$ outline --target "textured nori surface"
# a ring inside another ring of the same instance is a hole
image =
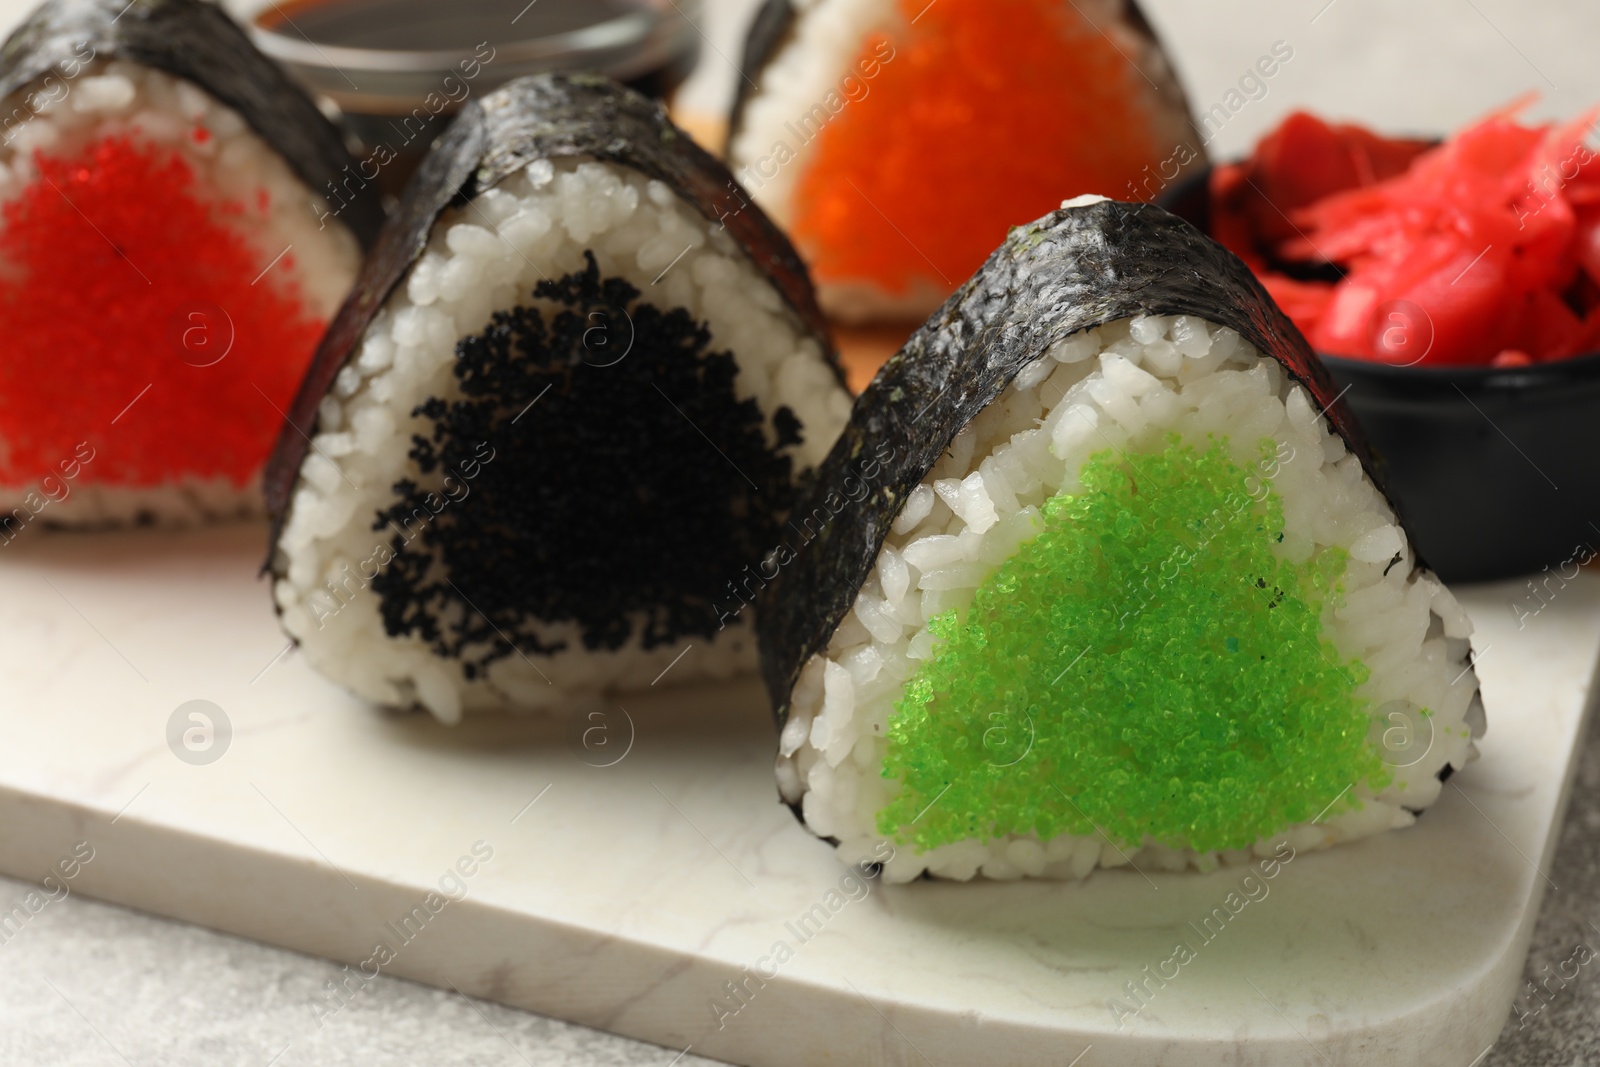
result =
[[[1321,362],[1241,260],[1185,222],[1153,205],[1102,201],[1056,212],[1012,232],[981,270],[949,299],[883,368],[854,405],[850,423],[791,512],[807,516],[840,488],[862,460],[887,443],[895,452],[871,494],[841,511],[757,596],[756,615],[763,674],[780,731],[786,720],[791,692],[806,661],[826,646],[872,569],[895,516],[960,430],[1005,389],[1021,368],[1072,334],[1141,313],[1193,315],[1233,329],[1302,384],[1381,490],[1371,456]]]
[[[0,98],[7,97],[39,79],[56,72],[56,63],[84,63],[83,47],[93,48],[93,60],[120,58],[190,81],[229,107],[274,149],[312,191],[325,196],[330,182],[336,186],[354,164],[341,135],[297,84],[252,45],[245,32],[213,3],[188,0],[47,0],[8,38],[0,52]],[[368,182],[337,215],[365,249],[371,247],[384,221],[376,184]]]
[[[825,354],[842,386],[844,380],[825,320],[817,306],[806,269],[786,237],[749,199],[725,167],[669,122],[662,106],[606,78],[590,75],[545,74],[518,79],[467,105],[434,147],[411,182],[345,302],[327,330],[298,393],[265,473],[267,504],[273,519],[271,544],[275,545],[315,426],[318,407],[378,311],[425,248],[435,222],[447,207],[463,205],[535,160],[580,157],[618,164],[664,182],[710,221],[721,220],[807,330],[823,341]]]
[[[730,147],[743,125],[745,107],[758,89],[761,74],[791,36],[799,16],[789,0],[764,0],[751,22],[740,64],[740,76],[729,115],[727,143]],[[1164,104],[1175,111],[1183,113],[1193,135],[1190,145],[1200,163],[1205,160],[1205,139],[1199,135],[1186,96],[1171,63],[1167,58],[1165,76],[1153,81]],[[1119,19],[1129,31],[1148,42],[1153,49],[1165,58],[1165,52],[1153,28],[1135,0],[1124,0]],[[1148,80],[1152,76],[1141,69],[1140,74]]]

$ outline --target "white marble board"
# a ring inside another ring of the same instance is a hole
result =
[[[1261,1065],[1470,1064],[1497,1036],[1515,991],[1564,803],[1600,641],[1600,577],[1580,576],[1519,626],[1511,605],[1527,592],[1511,583],[1461,591],[1475,622],[1490,726],[1481,761],[1457,776],[1416,828],[1293,860],[1209,941],[1194,926],[1239,887],[1244,869],[1200,875],[1103,871],[1083,883],[854,885],[775,799],[766,701],[753,679],[719,688],[670,688],[620,697],[609,724],[623,757],[613,764],[573,743],[579,725],[506,716],[453,727],[367,708],[324,681],[284,645],[257,573],[265,533],[247,525],[190,534],[54,535],[29,529],[0,554],[0,872],[36,881],[89,842],[67,889],[352,964],[342,992],[305,1007],[307,1029],[336,1024],[340,1002],[361,995],[360,967],[458,990],[735,1063],[771,1067],[828,1063],[932,1064]],[[231,741],[216,761],[198,766],[176,758],[166,739],[174,710],[192,699],[214,702],[231,723]],[[780,940],[794,952],[763,985],[748,981],[742,1007],[724,985],[771,955]],[[1165,968],[1181,938],[1194,956],[1140,1002],[1124,986]],[[1119,1021],[1112,1000],[1139,1011]]]

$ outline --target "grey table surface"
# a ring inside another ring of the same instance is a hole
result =
[[[0,1064],[73,1067],[254,1065],[258,1067],[518,1064],[612,1067],[707,1063],[695,1057],[384,976],[320,1030],[308,1008],[340,970],[333,964],[72,896],[50,906],[19,934],[0,944]],[[1600,5],[1585,0],[1146,0],[1142,5],[1164,37],[1197,112],[1210,109],[1275,41],[1288,42],[1295,57],[1219,129],[1209,147],[1214,157],[1238,153],[1295,106],[1396,131],[1447,131],[1529,89],[1541,91],[1533,116],[1571,115],[1600,101],[1600,67],[1593,58],[1600,35]],[[1529,983],[1499,1042],[1472,1067],[1551,1067],[1600,1063],[1600,962],[1589,946],[1600,948],[1600,733],[1585,746],[1571,809],[1566,819],[1526,972]],[[704,61],[684,93],[689,107],[716,111],[739,75],[733,63],[753,0],[704,0]],[[0,0],[0,27],[25,12],[29,0]],[[21,898],[28,886],[0,877],[0,906]],[[262,0],[228,0],[245,7]]]

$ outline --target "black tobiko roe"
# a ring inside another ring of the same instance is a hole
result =
[[[559,308],[550,319],[532,304],[496,313],[483,333],[458,342],[454,367],[461,399],[431,398],[412,412],[432,422],[431,435],[414,434],[411,455],[424,475],[475,469],[471,490],[449,506],[430,511],[425,499],[439,496],[410,478],[395,483],[396,502],[379,512],[373,528],[394,530],[393,560],[373,582],[388,635],[417,634],[441,657],[459,659],[468,680],[512,653],[554,655],[567,643],[539,636],[536,623],[575,623],[585,648],[616,650],[635,637],[645,650],[693,636],[710,637],[722,626],[713,600],[729,579],[774,546],[792,497],[791,461],[767,443],[760,406],[735,394],[736,363],[731,353],[709,351],[710,331],[681,308],[665,310],[640,300],[640,290],[622,278],[602,279],[592,252],[585,270],[538,283],[532,295]],[[783,406],[772,416],[778,449],[799,442],[802,424]]]

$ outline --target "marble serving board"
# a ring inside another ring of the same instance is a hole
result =
[[[1473,1064],[1506,1019],[1539,903],[1600,647],[1600,579],[1585,574],[1539,602],[1511,583],[1462,591],[1476,623],[1490,727],[1480,761],[1457,776],[1416,828],[1329,852],[1299,854],[1267,880],[1230,868],[1204,875],[1104,870],[1083,883],[881,884],[856,880],[776,802],[770,771],[774,745],[764,698],[755,682],[673,688],[671,680],[563,720],[488,716],[454,727],[365,707],[313,673],[279,634],[258,569],[265,533],[249,524],[188,534],[58,535],[29,528],[0,553],[0,872],[44,883],[40,899],[73,891],[348,963],[342,987],[305,1006],[305,1031],[338,1024],[341,1007],[363,995],[363,973],[402,976],[660,1043],[668,1050],[763,1067],[826,1064],[1322,1065]]]

